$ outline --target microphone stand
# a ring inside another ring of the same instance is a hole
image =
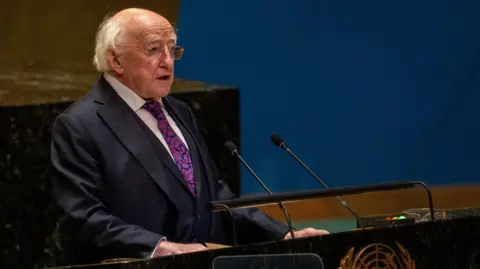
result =
[[[281,143],[280,147],[286,150],[301,166],[305,169],[320,183],[326,188],[328,189],[329,188],[316,174],[299,159],[288,147],[286,147],[285,143]],[[336,197],[340,202],[357,220],[361,228],[365,228],[363,222],[358,214],[347,204],[345,200],[344,201],[340,195]]]
[[[249,166],[238,153],[236,149],[233,153],[234,153],[254,177],[257,181],[269,195],[272,195],[272,193],[267,187],[253,171]],[[296,238],[295,237],[293,231],[293,229],[289,215],[283,203],[279,202],[278,204],[280,208],[283,212],[285,216],[289,230],[292,239]]]
[[[237,157],[241,162],[253,176],[255,179],[270,196],[273,194],[263,182],[243,159],[238,152],[238,148],[233,142],[229,141],[227,141],[224,145],[229,151],[231,155]],[[284,205],[280,202],[278,204],[280,208],[283,212],[285,216],[290,234],[292,239],[296,238],[295,237],[292,226],[290,217]]]
[[[227,205],[223,204],[217,204],[217,206],[224,208],[228,211],[230,215],[232,220],[233,238],[233,244],[235,247],[238,243],[237,239],[236,228],[235,219],[232,211]]]

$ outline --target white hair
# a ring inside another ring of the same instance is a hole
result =
[[[122,44],[124,37],[124,31],[122,23],[122,20],[112,18],[111,16],[107,16],[100,25],[96,34],[95,47],[94,55],[93,60],[93,64],[97,71],[102,72],[106,72],[110,71],[110,67],[106,58],[108,50],[111,49],[118,52],[118,47]]]

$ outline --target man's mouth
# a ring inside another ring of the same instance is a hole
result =
[[[159,80],[165,81],[169,80],[171,76],[169,75],[166,75],[158,77]]]

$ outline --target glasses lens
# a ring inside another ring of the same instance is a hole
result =
[[[183,55],[184,49],[181,47],[180,46],[176,46],[174,50],[174,55],[173,55],[176,60],[180,59]]]

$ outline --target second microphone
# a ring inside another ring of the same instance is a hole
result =
[[[240,160],[241,163],[243,164],[256,180],[269,195],[272,195],[272,193],[264,183],[243,159],[239,153],[238,151],[238,147],[232,142],[231,141],[227,141],[224,145],[228,150],[230,154]],[[285,216],[291,237],[292,239],[295,238],[294,234],[294,230],[292,226],[290,217],[289,216],[288,212],[283,204],[280,202],[278,204],[280,208],[283,212]]]

